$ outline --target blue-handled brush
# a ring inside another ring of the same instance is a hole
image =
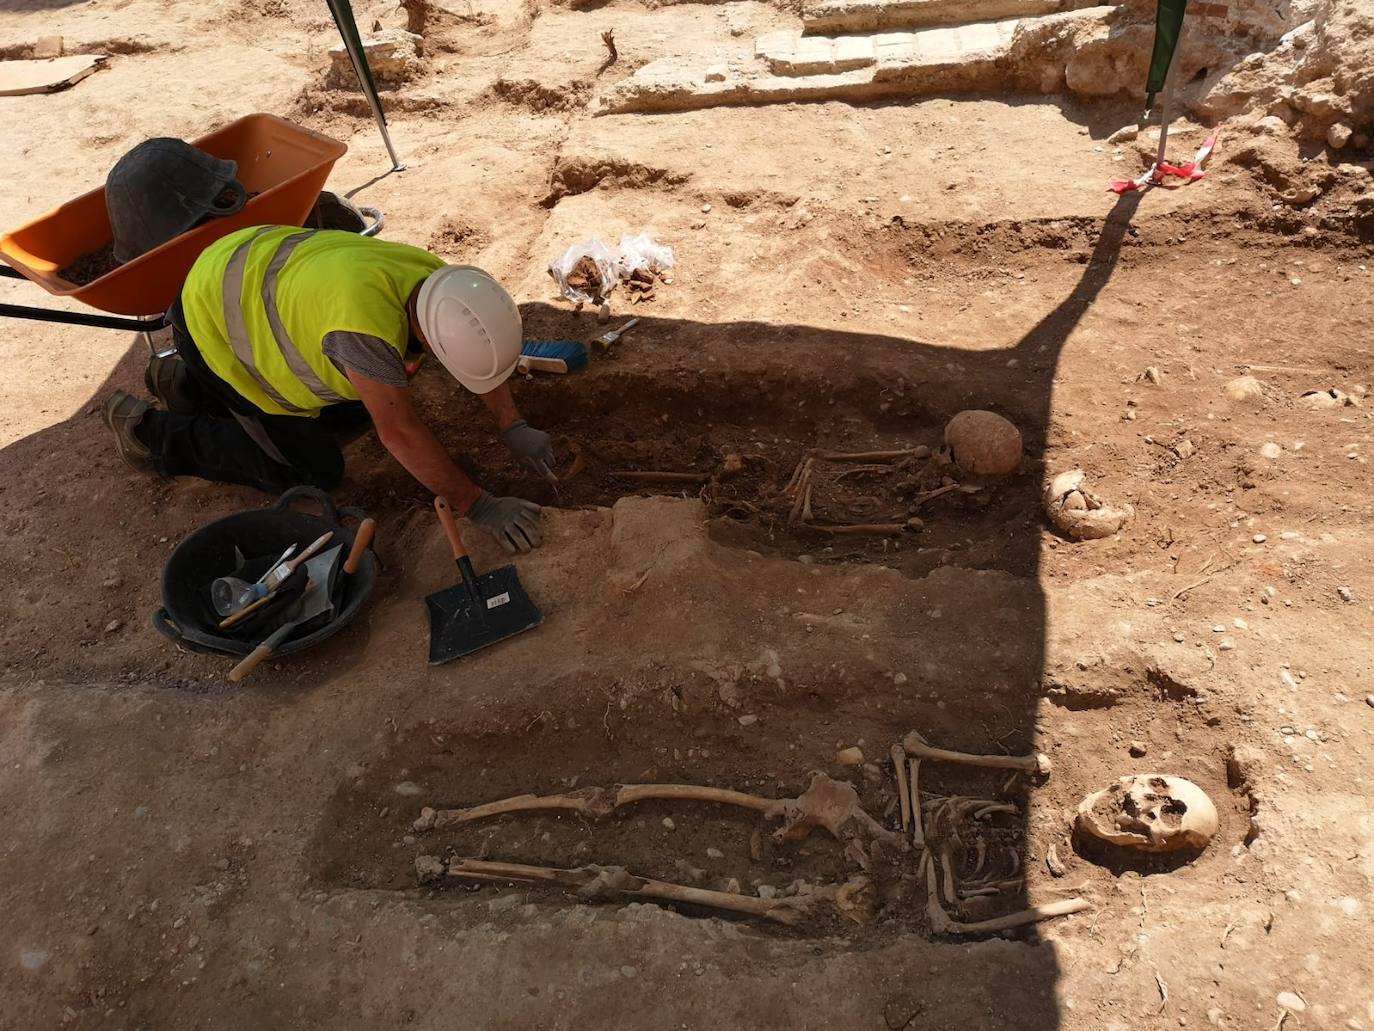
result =
[[[521,373],[543,372],[564,374],[580,370],[588,364],[588,353],[584,344],[570,340],[552,341],[525,341],[516,367]]]

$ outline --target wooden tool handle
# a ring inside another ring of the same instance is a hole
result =
[[[273,647],[266,642],[257,646],[249,655],[244,658],[232,669],[228,675],[229,682],[238,683],[246,677],[272,653]]]
[[[362,560],[364,554],[373,541],[376,525],[375,518],[365,518],[356,532],[352,547],[343,568],[344,572],[350,576],[355,574]]]
[[[270,592],[261,598],[254,601],[223,619],[219,624],[219,629],[227,629],[242,621],[249,615],[269,602],[275,597],[274,593]]]
[[[292,573],[321,550],[333,537],[333,531],[327,531],[298,555],[288,561],[285,565],[288,575]]]
[[[435,509],[441,524],[449,540],[455,560],[463,559],[467,554],[458,529],[452,509],[445,498],[438,496],[435,500]]]

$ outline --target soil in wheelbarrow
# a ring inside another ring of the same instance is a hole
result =
[[[59,271],[60,277],[76,286],[84,286],[98,279],[119,267],[121,263],[114,257],[113,248],[115,244],[111,241],[101,248],[81,255],[70,264]]]

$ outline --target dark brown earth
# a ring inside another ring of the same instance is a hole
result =
[[[523,414],[553,435],[562,472],[580,447],[586,468],[558,492],[513,465],[480,404],[430,367],[415,382],[421,413],[483,485],[545,503],[546,545],[517,566],[546,623],[468,660],[429,669],[424,599],[455,576],[429,498],[369,433],[347,445],[348,477],[335,496],[376,516],[382,572],[369,608],[340,636],[229,686],[226,660],[182,652],[150,627],[166,555],[198,526],[270,500],[245,489],[140,478],[118,460],[98,412],[109,390],[142,391],[145,345],[122,334],[7,322],[0,434],[0,905],[0,1027],[936,1028],[1275,1028],[1281,992],[1305,1000],[1286,1027],[1372,1028],[1368,918],[1374,869],[1370,807],[1370,447],[1370,154],[1301,152],[1292,140],[1229,138],[1202,184],[1118,202],[1102,186],[1149,148],[1106,146],[1127,105],[1086,109],[1050,98],[965,96],[857,107],[835,103],[594,119],[584,112],[612,23],[621,55],[609,78],[656,56],[735,39],[712,6],[478,9],[426,56],[431,76],[388,95],[392,131],[411,168],[393,176],[359,97],[322,89],[329,19],[304,2],[211,14],[91,5],[0,13],[0,26],[28,38],[57,17],[70,40],[100,41],[134,18],[147,45],[66,94],[14,100],[20,145],[0,156],[18,222],[94,185],[137,137],[194,135],[249,110],[281,111],[351,143],[329,185],[387,213],[386,234],[492,270],[518,297],[530,339],[590,339],[636,314],[644,321],[582,373],[517,383]],[[928,797],[979,793],[1017,807],[960,836],[959,870],[977,867],[977,842],[1025,883],[961,912],[969,920],[1078,895],[1091,909],[1001,937],[933,935],[917,864],[906,854],[871,863],[879,905],[866,925],[831,918],[797,928],[506,884],[420,886],[413,862],[422,854],[565,866],[602,864],[723,891],[835,883],[858,872],[858,858],[822,834],[779,846],[768,821],[706,805],[649,803],[594,821],[544,814],[416,834],[421,806],[461,807],[515,794],[661,780],[794,796],[818,770],[854,785],[869,813],[895,827],[888,747],[914,729],[944,747],[991,753],[1046,752],[1054,767],[1045,781],[927,762],[920,781]],[[1069,830],[1079,799],[1126,774],[1157,770],[1194,779],[1218,805],[1221,830],[1201,856],[1127,864],[1082,855]],[[648,230],[675,247],[677,267],[646,308],[614,292],[610,323],[553,298],[547,263],[574,242]],[[1019,471],[976,480],[939,461],[945,422],[967,407],[1006,415],[1026,440]],[[1050,530],[1039,505],[1045,480],[1073,467],[1137,516],[1115,537],[1079,544]],[[809,452],[924,449],[933,457],[815,467],[812,525],[789,525],[788,481]],[[729,4],[752,36],[792,16],[761,4]],[[1326,192],[1301,209],[1279,200],[1292,175],[1322,177]],[[818,526],[861,521],[905,524],[892,534],[836,538]],[[703,483],[657,485],[616,475],[649,470],[700,474]],[[507,561],[488,539],[467,530],[479,569]],[[1353,404],[1313,410],[1301,395],[1334,386]],[[403,22],[405,13],[361,5],[359,24]],[[1261,382],[1249,401],[1226,392],[1245,373]],[[22,283],[0,285],[7,301],[40,303]],[[922,500],[945,477],[971,489]],[[172,84],[214,81],[171,103]],[[836,764],[854,746],[868,765]]]

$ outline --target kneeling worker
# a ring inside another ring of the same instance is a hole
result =
[[[311,231],[293,227],[253,227],[223,237],[205,250],[190,271],[178,302],[169,313],[177,355],[151,359],[146,382],[163,410],[120,391],[108,399],[103,410],[123,460],[138,470],[249,485],[271,492],[302,482],[331,490],[342,478],[344,461],[331,427],[364,406],[387,450],[424,486],[499,540],[510,551],[527,551],[541,543],[540,506],[521,498],[495,496],[479,488],[458,468],[412,405],[406,384],[427,350],[466,388],[482,397],[511,453],[530,470],[547,477],[554,457],[549,436],[527,424],[515,406],[507,380],[516,366],[522,343],[520,314],[508,293],[487,273],[468,266],[450,266],[421,249],[341,231]]]

